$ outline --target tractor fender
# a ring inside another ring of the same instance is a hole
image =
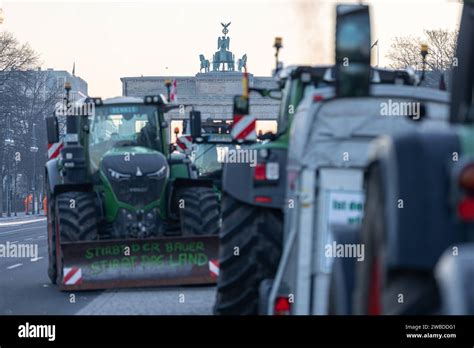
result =
[[[385,214],[384,225],[384,236],[386,264],[388,269],[396,269],[405,268],[423,270],[432,270],[445,248],[461,239],[461,229],[455,218],[449,203],[450,183],[450,171],[453,164],[453,152],[460,154],[460,144],[456,133],[451,129],[443,132],[413,132],[400,135],[391,138],[387,136],[378,139],[375,144],[374,153],[368,168],[374,165],[379,165],[385,211],[379,213]]]
[[[222,182],[222,191],[239,201],[252,205],[271,208],[283,209],[285,204],[287,149],[279,149],[271,148],[269,158],[264,159],[257,155],[257,163],[270,162],[278,163],[279,169],[279,179],[275,182],[264,184],[257,183],[254,179],[255,166],[251,166],[247,163],[225,163],[223,167]],[[272,200],[269,202],[256,202],[256,197],[266,197]],[[251,149],[253,150],[258,152],[258,149]]]
[[[45,174],[47,179],[48,185],[47,189],[50,194],[55,195],[61,193],[73,191],[82,192],[87,192],[91,191],[93,187],[91,183],[89,182],[82,184],[65,184],[61,175],[58,169],[58,164],[59,158],[55,158],[47,162],[45,166]]]
[[[47,179],[47,183],[48,187],[47,188],[48,192],[53,193],[54,193],[55,189],[58,185],[62,184],[62,180],[58,169],[58,164],[59,158],[55,158],[50,160],[45,164],[45,175]]]

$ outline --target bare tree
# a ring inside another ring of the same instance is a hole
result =
[[[452,67],[456,48],[456,43],[458,31],[449,31],[441,29],[436,30],[425,30],[423,38],[407,36],[405,37],[396,37],[393,42],[390,50],[386,57],[390,59],[390,67],[398,69],[411,66],[417,70],[421,70],[422,66],[422,58],[420,52],[421,43],[427,44],[429,48],[429,53],[426,59],[427,69],[434,71],[444,71],[448,70]]]
[[[16,38],[10,32],[2,32],[0,35],[0,86],[4,85],[9,79],[13,71],[22,71],[33,68],[38,62],[38,56],[28,44],[20,44]]]
[[[42,173],[41,169],[46,159],[45,127],[44,122],[45,116],[52,113],[59,94],[54,77],[49,72],[35,69],[38,62],[38,55],[26,44],[20,44],[11,33],[0,33],[0,149],[0,181],[2,188],[0,192],[0,215],[1,217],[3,199],[2,195],[4,179],[7,173],[14,177],[16,187],[21,187],[23,192],[16,192],[24,196],[33,179],[31,175],[34,163],[31,151],[33,122],[36,124],[36,129],[38,152],[36,173]],[[14,146],[10,147],[4,146],[4,140],[8,137],[14,139]],[[23,183],[16,183],[18,177],[23,178]]]

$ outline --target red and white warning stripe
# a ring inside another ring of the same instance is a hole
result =
[[[174,80],[173,81],[170,94],[170,101],[174,103],[177,103],[178,99],[177,82],[178,81]]]
[[[256,125],[256,116],[247,115],[243,116],[244,115],[234,115],[232,128],[231,133],[232,137],[237,140],[249,140],[251,141],[256,140],[256,133],[255,129]]]
[[[64,145],[65,144],[61,141],[57,143],[48,144],[48,159],[53,159],[59,156],[60,152]]]
[[[77,285],[82,283],[82,272],[81,268],[75,267],[73,267],[69,268],[65,267],[63,273],[63,281],[64,285]]]
[[[209,266],[210,274],[212,278],[217,278],[219,274],[219,261],[217,260],[210,260],[209,262]]]
[[[180,152],[186,153],[190,153],[192,150],[192,145],[193,145],[192,141],[192,137],[189,135],[185,135],[178,137],[176,143]]]

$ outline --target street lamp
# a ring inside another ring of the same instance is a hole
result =
[[[36,208],[36,154],[38,151],[36,135],[35,128],[35,123],[33,123],[33,130],[32,145],[29,150],[33,153],[33,184],[32,186],[33,196],[32,205],[33,203],[32,212],[34,216],[37,213]]]
[[[279,52],[282,47],[283,49],[282,38],[280,37],[275,37],[274,43],[273,47],[276,49],[275,56],[275,62],[276,66],[275,69],[275,73],[277,73],[278,72],[280,68],[279,58]]]
[[[166,81],[165,79],[165,84],[167,91],[167,101],[170,102],[170,91],[172,83],[171,80],[167,79]]]
[[[429,53],[428,50],[429,49],[427,44],[421,44],[421,53],[420,51],[422,58],[422,74],[420,80],[420,84],[424,81],[425,77],[426,63],[426,57],[428,54]]]
[[[7,198],[7,217],[11,217],[11,172],[10,174],[11,168],[10,153],[9,149],[14,147],[12,146],[16,145],[14,140],[11,136],[10,123],[10,117],[6,120],[8,121],[8,125],[6,137],[4,140],[4,142],[6,153],[7,175],[7,186],[6,184],[7,189],[6,191],[7,195],[6,200]]]

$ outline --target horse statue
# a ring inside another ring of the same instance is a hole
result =
[[[246,68],[247,66],[247,56],[245,53],[240,60],[239,58],[237,62],[238,66],[238,71],[241,72],[243,68]]]
[[[202,54],[199,55],[200,61],[200,73],[204,68],[204,72],[209,72],[210,68],[210,64],[209,60],[205,59],[204,55]]]

